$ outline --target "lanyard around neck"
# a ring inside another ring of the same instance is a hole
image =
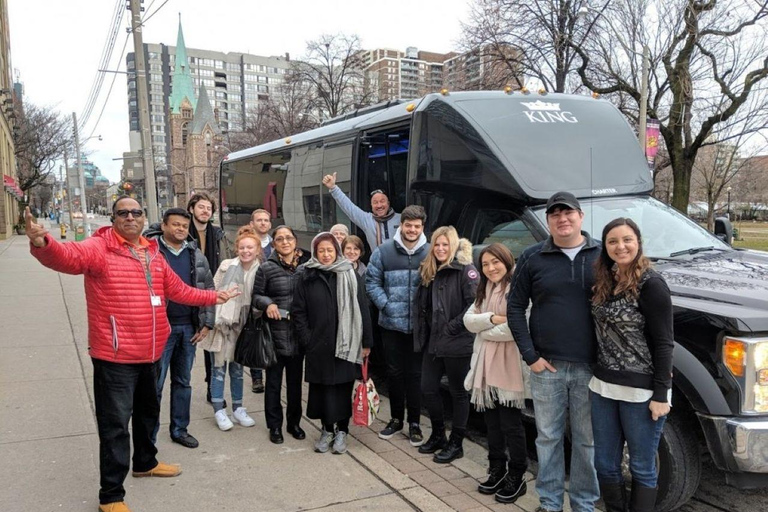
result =
[[[151,292],[153,290],[152,283],[152,278],[150,270],[148,249],[147,251],[145,248],[144,252],[145,258],[145,264],[141,265],[144,270],[145,276],[146,281]],[[141,259],[135,249],[131,246],[129,246],[128,249],[137,260],[141,263]]]

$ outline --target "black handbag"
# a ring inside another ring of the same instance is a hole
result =
[[[270,367],[276,363],[277,358],[271,332],[268,321],[263,314],[257,317],[251,312],[236,342],[234,358],[237,363],[250,368],[258,368],[265,369]]]

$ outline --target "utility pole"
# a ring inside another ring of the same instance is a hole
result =
[[[72,115],[73,119],[73,126],[75,141],[78,174],[80,193],[80,199],[84,232],[86,238],[90,236],[90,225],[87,221],[87,209],[84,172],[82,166],[82,162],[80,149],[79,136],[76,114],[73,111]]]
[[[68,158],[67,153],[68,152],[64,151],[64,165],[66,177],[66,187],[67,199],[68,203],[69,215],[70,229],[74,229],[73,222],[73,215],[72,198],[71,189],[69,186],[69,175]]]
[[[137,104],[139,112],[139,126],[141,135],[146,201],[149,224],[159,222],[159,214],[157,202],[157,196],[154,165],[152,150],[147,83],[146,66],[143,44],[141,17],[141,0],[130,0],[131,22],[131,30],[133,34],[134,50],[135,77],[137,86]]]

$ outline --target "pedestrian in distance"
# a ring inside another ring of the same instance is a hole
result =
[[[348,216],[350,220],[362,230],[372,251],[385,241],[393,237],[400,223],[400,215],[391,207],[389,199],[383,190],[378,189],[371,192],[371,212],[366,212],[356,205],[352,201],[340,188],[336,186],[337,172],[323,177],[322,183],[327,187],[340,209]]]
[[[467,239],[461,239],[453,226],[442,226],[432,234],[430,254],[420,264],[421,281],[415,301],[414,350],[424,353],[422,364],[422,392],[432,425],[432,433],[428,441],[419,447],[419,453],[435,454],[433,460],[438,463],[449,463],[463,456],[463,445],[470,408],[470,397],[464,387],[464,382],[469,370],[473,346],[473,336],[464,325],[464,315],[475,300],[479,274],[472,262],[472,245]],[[441,381],[444,374],[447,378],[453,408],[451,436],[447,439],[441,388]]]
[[[271,215],[266,209],[257,209],[252,212],[250,224],[260,238],[261,246],[261,256],[260,263],[265,262],[270,256],[273,249],[272,242],[272,237],[268,234],[272,227]],[[252,385],[251,388],[252,392],[257,394],[264,393],[265,389],[262,369],[255,368],[251,368],[250,373]]]
[[[213,306],[198,308],[167,301],[166,313],[172,329],[161,358],[161,367],[158,379],[158,401],[162,403],[162,394],[166,378],[170,369],[171,388],[170,411],[170,436],[172,441],[188,448],[196,448],[199,444],[196,438],[188,433],[192,393],[191,382],[191,373],[195,358],[196,349],[195,344],[198,340],[204,339],[213,328],[215,310]],[[144,235],[149,239],[157,239],[160,252],[176,274],[188,285],[202,289],[214,290],[213,277],[206,258],[198,248],[196,243],[189,233],[191,215],[182,208],[170,208],[164,212],[162,223],[151,225]]]
[[[569,192],[557,192],[549,198],[545,210],[550,237],[526,249],[517,261],[508,302],[507,316],[510,329],[524,359],[531,369],[530,379],[537,431],[536,445],[539,464],[536,486],[540,501],[539,512],[562,511],[565,487],[564,439],[568,413],[571,433],[571,453],[569,497],[573,512],[591,512],[600,495],[594,465],[594,448],[588,387],[592,374],[591,365],[595,362],[596,341],[591,312],[592,288],[594,284],[594,265],[600,254],[600,243],[581,230],[584,214],[577,199]],[[531,303],[530,320],[525,314]]]
[[[235,345],[250,313],[253,285],[261,254],[260,239],[254,230],[249,226],[239,228],[235,243],[236,258],[223,260],[214,277],[216,289],[227,289],[234,286],[243,292],[237,300],[216,309],[214,330],[201,343],[202,348],[212,353],[211,395],[215,421],[220,430],[227,431],[233,428],[233,421],[244,427],[253,427],[255,423],[243,405],[243,366],[234,361]],[[231,419],[227,413],[224,399],[225,379],[227,372],[230,378],[230,389],[233,413]]]
[[[271,332],[277,357],[276,363],[271,367],[266,369],[266,389],[264,400],[266,425],[269,431],[270,442],[281,444],[284,440],[282,432],[283,420],[283,409],[281,401],[281,387],[285,373],[287,404],[286,408],[287,426],[286,431],[296,439],[302,440],[307,436],[300,425],[302,410],[301,398],[304,357],[297,339],[292,330],[291,310],[298,266],[309,260],[309,255],[297,247],[297,238],[291,227],[279,225],[273,232],[271,237],[273,250],[269,258],[257,270],[254,283],[252,305],[265,314]]]
[[[482,249],[479,255],[481,271],[476,300],[464,316],[464,324],[475,336],[470,370],[465,381],[465,389],[471,392],[470,401],[478,411],[483,411],[487,428],[489,471],[488,478],[478,486],[478,491],[483,494],[495,494],[496,502],[511,503],[528,491],[524,476],[527,469],[527,446],[521,411],[525,405],[525,396],[521,356],[507,323],[507,298],[514,268],[514,257],[506,246],[495,242]]]
[[[224,231],[212,222],[216,209],[215,201],[205,191],[192,195],[187,204],[187,210],[192,216],[192,223],[190,233],[207,260],[210,268],[213,272],[220,267],[222,258],[226,258],[229,252]],[[207,389],[206,396],[207,403],[211,403],[211,393],[210,389],[211,381],[211,365],[212,357],[210,353],[205,350],[204,359]]]
[[[144,213],[137,200],[122,195],[112,205],[112,226],[103,227],[85,241],[60,243],[51,237],[42,225],[35,223],[28,208],[25,212],[26,232],[31,244],[31,254],[46,267],[63,273],[84,276],[89,329],[88,342],[93,368],[94,403],[100,446],[100,474],[99,509],[103,512],[130,512],[125,502],[124,480],[128,473],[131,456],[131,421],[133,444],[133,477],[174,477],[181,473],[180,466],[158,462],[156,446],[151,439],[159,421],[157,382],[161,356],[171,330],[165,311],[167,300],[192,306],[207,306],[224,303],[239,294],[236,290],[206,291],[188,286],[177,276],[159,252],[158,244],[141,236]]]
[[[636,223],[629,218],[618,218],[608,223],[603,230],[601,254],[596,264],[592,310],[597,336],[597,361],[589,387],[591,391],[592,425],[595,442],[595,464],[601,493],[608,512],[623,512],[628,509],[632,512],[650,512],[654,510],[657,492],[656,454],[665,419],[670,410],[673,348],[673,315],[670,291],[663,277],[653,269],[650,262],[643,254],[641,233]],[[629,467],[632,478],[631,494],[628,501],[622,472],[623,450],[625,442],[629,452]]]
[[[372,344],[370,315],[367,308],[362,279],[355,272],[350,262],[341,256],[339,243],[328,231],[317,235],[312,242],[312,258],[299,268],[291,312],[291,319],[300,345],[306,353],[305,379],[309,384],[307,417],[322,421],[322,431],[315,445],[316,452],[341,454],[347,452],[347,439],[352,411],[351,401],[354,380],[360,373],[360,365],[369,352]]]
[[[429,253],[429,245],[423,232],[426,220],[426,212],[422,206],[410,205],[403,210],[401,218],[402,223],[393,237],[374,250],[368,265],[365,278],[368,296],[379,311],[378,322],[381,329],[382,344],[387,374],[391,419],[378,436],[383,439],[390,439],[398,432],[403,431],[407,403],[408,437],[412,446],[422,446],[424,439],[420,426],[421,402],[422,351],[415,348],[413,332],[414,300],[421,280],[419,266]]]
[[[355,235],[348,235],[341,243],[342,254],[352,263],[355,270],[360,276],[364,278],[366,273],[367,267],[360,259],[365,255],[365,249],[363,240]]]
[[[331,227],[330,232],[336,239],[340,246],[342,245],[346,237],[349,236],[349,230],[347,226],[343,224],[336,224]]]

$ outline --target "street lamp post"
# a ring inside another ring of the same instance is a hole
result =
[[[615,35],[623,48],[628,52],[642,57],[641,80],[641,95],[639,108],[638,131],[639,143],[645,156],[646,153],[647,110],[649,82],[650,52],[648,45],[644,43],[642,52],[636,51],[628,46],[621,35],[621,32],[617,30],[608,17],[604,16],[602,11],[588,5],[584,5],[579,10],[577,16],[584,16],[591,11],[604,18]]]

